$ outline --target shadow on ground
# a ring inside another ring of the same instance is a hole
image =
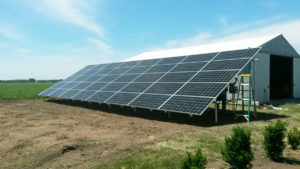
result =
[[[284,157],[283,159],[283,163],[291,164],[295,164],[300,166],[300,160],[295,159],[287,158]]]
[[[243,123],[247,121],[243,118],[236,119],[235,113],[234,111],[218,112],[218,124],[215,123],[215,110],[210,108],[201,116],[191,116],[187,114],[178,113],[172,112],[168,112],[156,110],[152,110],[140,108],[135,109],[131,107],[127,106],[111,105],[86,102],[70,100],[56,99],[49,99],[48,102],[56,103],[61,104],[75,106],[89,109],[102,111],[108,113],[112,113],[132,117],[137,117],[152,120],[164,121],[183,124],[207,127],[219,125],[226,125],[230,124]],[[290,116],[279,115],[271,113],[258,112],[255,121],[266,121],[279,118],[285,118]]]
[[[270,104],[277,106],[289,103],[300,104],[300,99],[272,99],[270,102]]]

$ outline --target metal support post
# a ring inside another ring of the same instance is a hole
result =
[[[242,103],[242,110],[243,114],[245,110],[244,109],[244,85],[241,85],[242,91],[242,97],[241,95],[242,101],[241,99]],[[241,77],[240,83],[243,84],[244,82],[243,77]]]
[[[218,105],[217,100],[215,100],[215,123],[218,123],[218,114],[217,111],[218,113],[218,108],[217,103]]]
[[[248,89],[248,122],[250,122],[250,113],[251,99],[251,76],[249,76],[249,80],[248,84],[249,82]]]

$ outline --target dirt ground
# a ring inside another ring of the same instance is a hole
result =
[[[1,168],[60,168],[64,167],[79,168],[88,168],[100,162],[109,162],[114,161],[123,156],[149,144],[174,137],[179,132],[187,130],[188,125],[178,125],[168,122],[163,122],[135,117],[130,117],[117,114],[101,112],[101,111],[67,105],[55,103],[37,99],[37,100],[0,101],[0,162]]]
[[[221,132],[220,127],[214,127],[200,126],[174,122],[131,116],[127,116],[123,114],[103,112],[92,108],[85,108],[85,106],[73,106],[69,104],[63,104],[46,100],[38,99],[34,100],[14,100],[0,101],[0,168],[85,168],[90,168],[100,163],[112,163],[129,154],[137,151],[146,146],[160,142],[170,140],[178,136],[178,134],[185,132],[198,132],[204,129],[213,132],[217,130]],[[276,168],[287,167],[284,165],[276,164]],[[226,130],[229,131],[232,125],[225,125]],[[263,162],[259,161],[255,163],[261,163],[262,168],[268,168],[263,166]],[[270,168],[275,166],[271,163]]]

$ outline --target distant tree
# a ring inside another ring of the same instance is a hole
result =
[[[29,82],[35,83],[36,81],[37,80],[33,78],[29,78],[28,81]]]

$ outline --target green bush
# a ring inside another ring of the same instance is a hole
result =
[[[279,120],[278,120],[275,125],[270,125],[265,128],[264,133],[264,148],[269,158],[275,161],[280,161],[282,158],[282,154],[285,147],[284,141],[283,140],[285,136],[285,134],[286,128],[284,123]]]
[[[221,152],[225,161],[230,164],[233,168],[237,168],[241,169],[243,168],[247,168],[247,165],[250,165],[250,163],[254,158],[254,156],[251,150],[251,141],[250,143],[251,131],[247,130],[241,127],[235,127],[232,129],[233,133],[232,136],[225,139],[225,146],[222,150]]]
[[[207,163],[207,161],[206,157],[202,155],[201,149],[197,149],[196,153],[195,154],[195,155],[190,154],[192,153],[187,153],[187,155],[183,160],[181,164],[181,168],[184,169],[204,169]]]
[[[295,126],[293,129],[288,132],[288,142],[292,149],[296,150],[298,146],[300,143],[300,133]]]

